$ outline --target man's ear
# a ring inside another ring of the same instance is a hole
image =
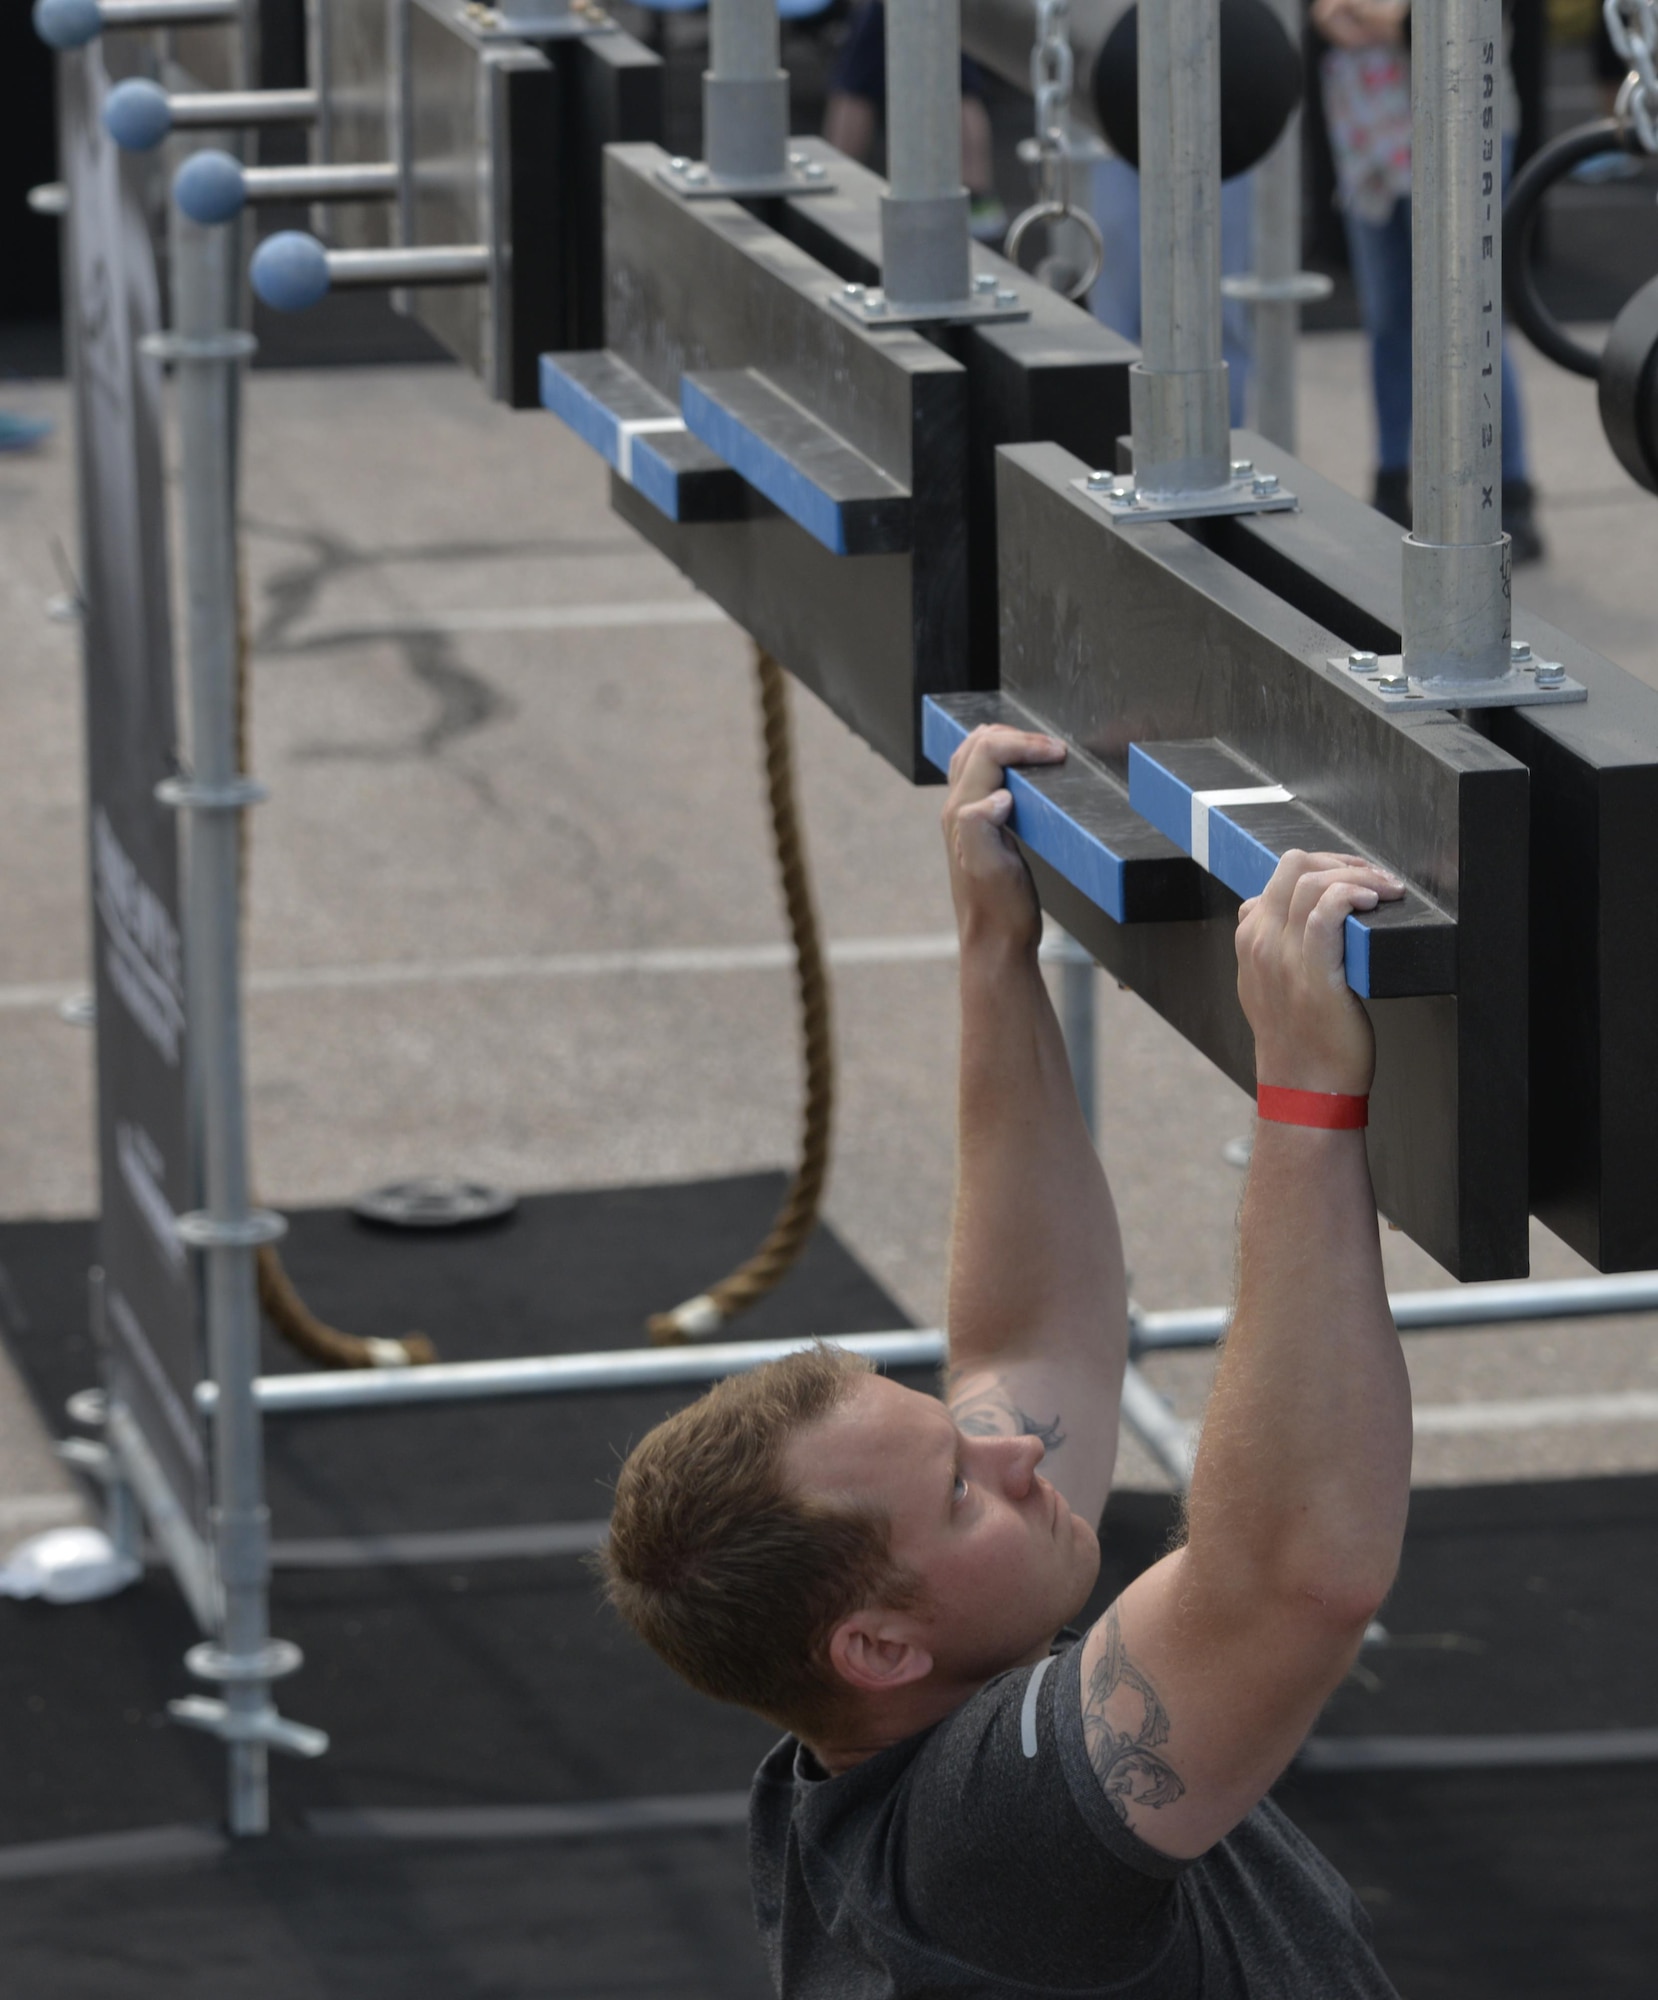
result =
[[[913,1627],[895,1613],[864,1609],[843,1620],[832,1633],[828,1658],[842,1680],[861,1693],[878,1695],[910,1685],[926,1677],[932,1671],[933,1655],[915,1639]]]

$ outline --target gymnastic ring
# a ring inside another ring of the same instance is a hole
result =
[[[1601,355],[1571,336],[1548,309],[1537,286],[1533,265],[1534,240],[1544,194],[1558,181],[1588,159],[1619,150],[1643,157],[1633,133],[1616,119],[1606,119],[1563,134],[1546,144],[1517,172],[1505,198],[1503,233],[1503,268],[1506,303],[1516,324],[1538,350],[1564,369],[1596,381],[1600,375]]]
[[[1081,227],[1089,242],[1089,255],[1082,274],[1063,294],[1073,300],[1080,300],[1091,288],[1103,269],[1104,253],[1103,239],[1098,225],[1091,214],[1064,201],[1046,200],[1035,203],[1017,216],[1007,231],[1002,253],[1009,261],[1017,263],[1019,246],[1029,229],[1038,222],[1056,223],[1069,219]]]

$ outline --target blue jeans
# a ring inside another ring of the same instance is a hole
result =
[[[1371,369],[1378,438],[1377,464],[1380,473],[1401,473],[1409,470],[1411,454],[1412,357],[1411,296],[1411,207],[1408,197],[1399,199],[1385,222],[1373,225],[1349,214],[1343,215],[1352,270],[1371,350]],[[1528,479],[1523,419],[1514,364],[1505,338],[1501,364],[1502,478],[1506,484]],[[1505,139],[1503,161],[1505,187],[1512,164],[1514,141]]]
[[[1138,172],[1120,159],[1108,158],[1095,163],[1092,180],[1093,212],[1104,242],[1103,269],[1088,298],[1095,317],[1136,343],[1141,339],[1141,255]],[[1221,203],[1222,270],[1227,274],[1247,272],[1251,267],[1252,176],[1240,175],[1222,184]],[[1230,423],[1242,427],[1251,355],[1249,308],[1228,300],[1223,305],[1223,356],[1229,366]]]

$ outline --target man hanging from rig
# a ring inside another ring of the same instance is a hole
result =
[[[668,1663],[704,1693],[749,1707],[789,1732],[758,1771],[750,1807],[753,1889],[765,1950],[784,2000],[1097,1992],[1319,2000],[1392,1995],[1353,1892],[1266,1797],[1350,1664],[1395,1575],[1407,1509],[1412,1434],[1408,1382],[1386,1299],[1362,1123],[1374,1058],[1370,1021],[1342,978],[1344,918],[1402,892],[1389,874],[1347,856],[1291,854],[1238,918],[1239,998],[1255,1035],[1261,1118],[1241,1218],[1237,1299],[1193,1473],[1182,1544],[1127,1587],[1082,1638],[1063,1629],[1087,1601],[1100,1565],[1096,1529],[1114,1468],[1128,1328],[1124,1265],[1112,1197],[1083,1123],[1037,957],[1041,918],[1029,872],[1009,835],[1005,766],[1057,761],[1061,744],[993,727],[975,732],[954,756],[943,817],[961,945],[960,1156],[949,1291],[949,1365],[944,1402],[887,1381],[844,1351],[821,1348],[726,1381],[645,1437],[621,1470],[606,1562],[611,1601]]]

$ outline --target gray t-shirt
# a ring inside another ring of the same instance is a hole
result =
[[[793,1736],[778,1744],[757,1771],[750,1806],[751,1873],[757,1921],[774,1983],[783,2000],[992,2000],[992,1996],[1109,1994],[1152,2000],[1398,2000],[1370,1945],[1370,1921],[1345,1881],[1272,1803],[1263,1802],[1228,1836],[1194,1862],[1172,1860],[1145,1844],[1116,1817],[1087,1758],[1082,1727],[1080,1656],[1072,1633],[1045,1662],[999,1675],[946,1720],[831,1778]]]

